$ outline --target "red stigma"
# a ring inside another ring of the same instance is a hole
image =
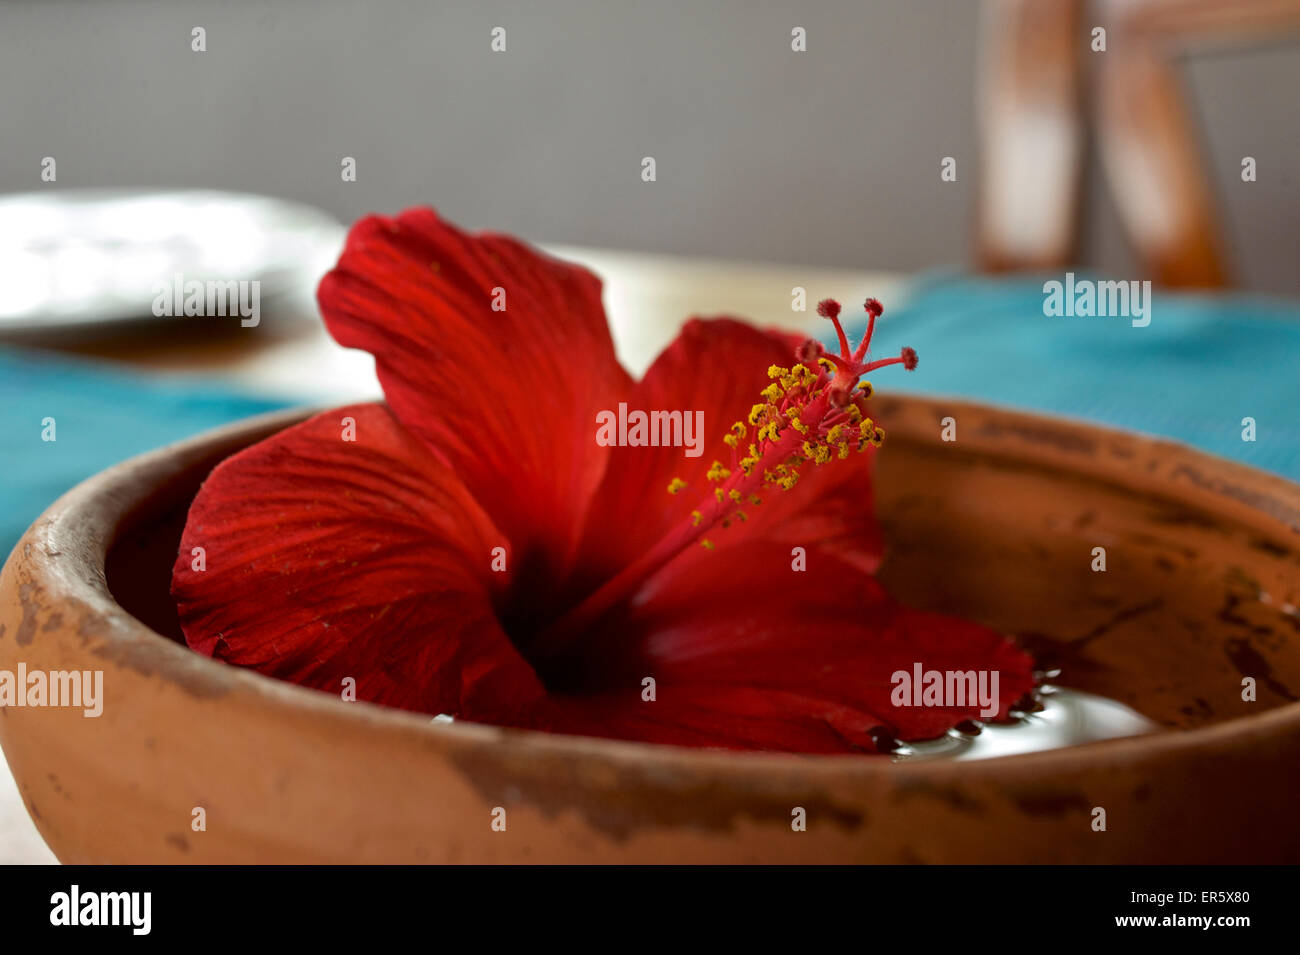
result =
[[[901,352],[901,356],[903,365],[906,370],[910,371],[916,368],[918,361],[918,357],[916,351],[910,347],[904,347]]]
[[[848,358],[848,341],[838,317],[842,308],[838,301],[829,298],[820,301],[817,308],[818,314],[832,321],[836,331],[840,346],[841,357]],[[836,360],[837,367],[841,364]]]
[[[796,348],[795,355],[799,362],[812,367],[825,352],[824,346],[818,341],[814,339],[809,339]]]
[[[874,298],[867,298],[864,304],[864,307],[867,313],[873,318],[880,317],[883,313],[883,306],[880,301]]]

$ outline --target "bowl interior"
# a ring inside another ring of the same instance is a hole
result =
[[[1011,635],[1037,657],[1041,669],[1060,669],[1053,682],[1113,697],[1168,728],[1193,728],[1295,702],[1300,683],[1300,563],[1291,508],[1300,506],[1300,488],[1169,444],[1082,426],[951,402],[895,397],[879,401],[890,434],[879,458],[875,493],[889,551],[880,578],[897,597],[913,605],[974,619]],[[184,643],[168,587],[189,503],[212,466],[236,449],[284,425],[196,445],[184,463],[123,519],[109,546],[105,570],[110,591],[126,610],[160,634]],[[958,442],[940,439],[943,418],[956,414],[964,427]],[[1256,680],[1256,700],[1243,700],[1243,678]],[[1105,569],[1099,571],[1096,547],[1105,549]]]
[[[1300,687],[1300,558],[1295,549],[1297,486],[1166,442],[984,408],[951,409],[900,402],[895,412],[909,423],[903,436],[893,427],[879,466],[877,500],[890,549],[880,577],[905,602],[974,619],[1012,636],[1035,656],[1042,669],[1061,669],[1053,682],[1114,698],[1169,728],[1198,727],[1292,703]],[[950,412],[964,421],[973,440],[947,443],[921,437]],[[1243,679],[1254,678],[1256,699],[1243,700]]]

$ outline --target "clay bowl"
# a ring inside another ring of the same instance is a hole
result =
[[[1295,862],[1300,856],[1293,795],[1300,786],[1300,555],[1300,486],[1168,443],[1076,424],[948,401],[881,397],[878,412],[891,433],[880,463],[878,494],[892,552],[882,575],[899,596],[915,604],[972,617],[1014,635],[1062,674],[1058,682],[1122,700],[1166,728],[1151,735],[987,761],[892,763],[888,758],[739,755],[448,724],[288,685],[197,656],[183,646],[166,591],[186,507],[201,480],[219,459],[299,418],[297,413],[253,420],[124,463],[68,492],[28,531],[0,575],[0,669],[103,669],[106,705],[97,720],[70,709],[0,709],[0,740],[34,821],[64,862],[762,861],[949,862]],[[940,441],[940,419],[956,417],[959,441]],[[807,832],[790,829],[795,806],[807,809]],[[1257,679],[1257,701],[1242,701],[1244,676]],[[1105,573],[1090,570],[1096,546],[1108,551]],[[1106,808],[1107,831],[1093,831],[1093,807]],[[508,810],[505,833],[489,825],[497,806]],[[206,810],[206,831],[191,829],[193,808]]]

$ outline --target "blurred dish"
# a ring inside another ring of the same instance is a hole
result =
[[[259,281],[262,303],[311,287],[336,257],[343,234],[339,223],[326,212],[307,205],[256,195],[199,190],[66,190],[0,195],[0,335],[26,337],[72,331],[111,331],[119,324],[176,320],[154,315],[153,305],[163,282],[170,288],[176,280],[206,282]]]

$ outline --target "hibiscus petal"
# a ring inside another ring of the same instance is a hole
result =
[[[414,209],[395,218],[369,217],[354,225],[339,264],[320,283],[319,301],[328,329],[341,344],[371,351],[388,403],[396,417],[457,473],[516,546],[519,564],[553,578],[568,563],[589,499],[602,477],[608,450],[595,444],[596,413],[614,407],[632,383],[617,361],[602,306],[600,281],[584,269],[545,256],[511,237],[491,234],[470,235],[441,220],[431,209]]]
[[[869,716],[818,698],[791,693],[720,684],[684,684],[658,687],[655,702],[643,701],[640,688],[580,697],[550,696],[506,724],[550,732],[660,744],[708,748],[826,754],[876,752],[870,729],[876,722]]]
[[[774,542],[753,541],[689,567],[671,563],[622,620],[610,626],[598,662],[568,661],[592,692],[550,697],[515,717],[518,722],[552,730],[680,744],[813,752],[847,752],[875,749],[878,730],[903,740],[934,738],[967,718],[1004,718],[1011,703],[1034,687],[1032,659],[1004,637],[975,623],[906,608],[889,598],[875,580],[827,548],[809,548],[806,572],[792,570],[789,550]],[[893,673],[912,673],[916,663],[925,671],[997,671],[997,716],[982,715],[977,701],[937,706],[895,706]],[[642,679],[657,681],[655,702],[641,700]]]
[[[492,548],[510,546],[460,480],[409,434],[383,405],[369,404],[331,410],[271,437],[222,462],[204,483],[191,507],[173,574],[173,590],[187,642],[197,651],[286,680],[339,694],[347,677],[356,680],[356,698],[435,714],[536,698],[542,685],[497,623],[492,601],[510,585],[510,574],[492,572]],[[204,569],[195,569],[194,548],[203,548]]]
[[[732,319],[691,320],[657,359],[628,397],[628,410],[703,412],[703,454],[688,458],[683,447],[616,447],[590,511],[583,543],[581,585],[598,584],[601,568],[621,567],[647,551],[672,528],[685,521],[712,489],[704,474],[716,459],[731,468],[734,454],[722,439],[734,421],[746,421],[763,388],[771,384],[766,371],[773,363],[788,368],[795,362],[793,350],[806,337],[774,330],[761,330]],[[798,486],[789,492],[775,489],[764,492],[762,505],[744,507],[748,520],[708,535],[721,547],[763,537],[805,545],[829,545],[844,559],[869,572],[878,567],[882,546],[872,504],[871,481],[872,450],[821,466],[805,464]],[[687,482],[687,488],[672,496],[666,490],[674,476]],[[693,562],[700,556],[677,558]]]

